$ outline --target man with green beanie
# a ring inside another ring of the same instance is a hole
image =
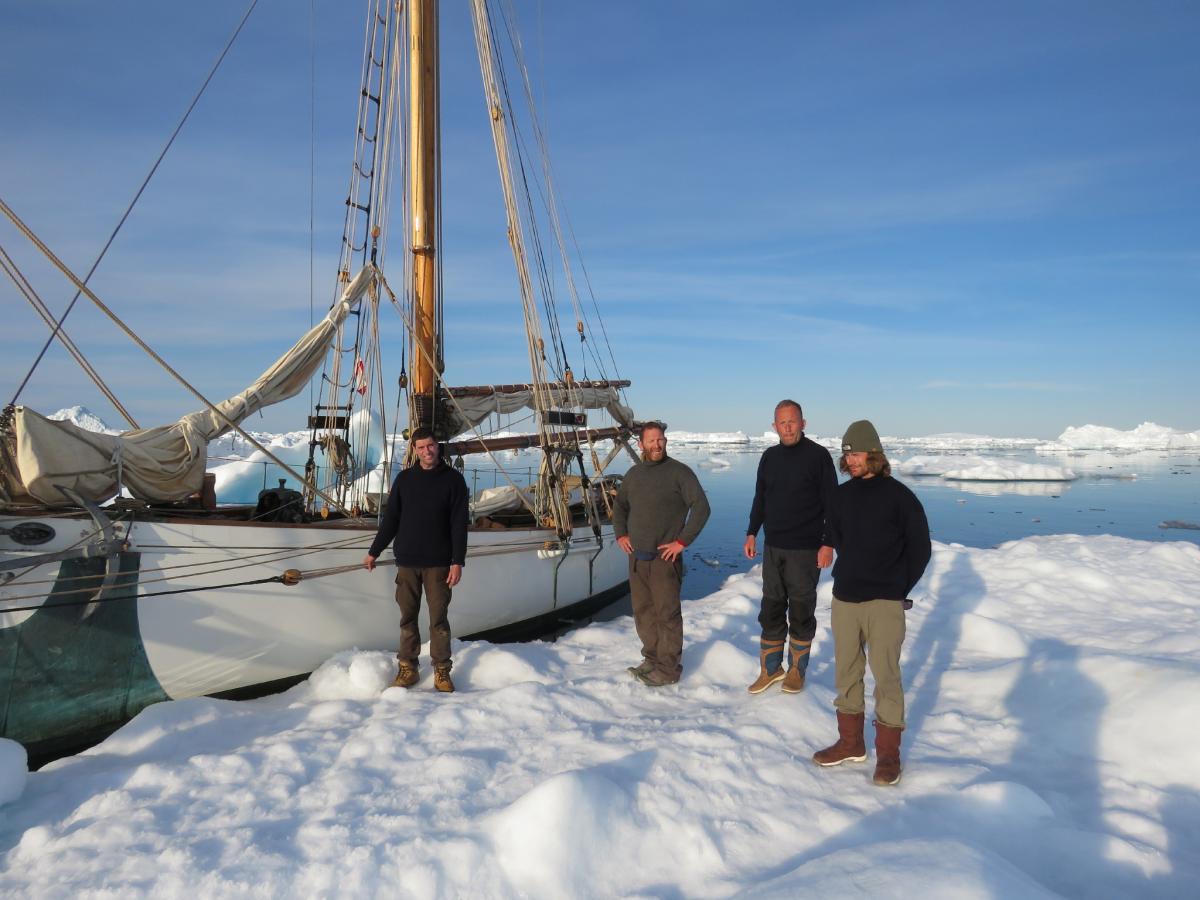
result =
[[[879,785],[895,785],[901,777],[900,744],[904,724],[904,700],[899,661],[905,633],[905,610],[911,606],[908,595],[921,578],[932,554],[929,530],[924,508],[910,489],[894,479],[875,427],[867,420],[853,422],[844,435],[839,468],[851,478],[838,487],[827,520],[827,535],[838,556],[834,568],[832,626],[835,649],[836,705],[839,737],[835,744],[816,753],[813,758],[821,767],[865,761],[863,676],[869,664],[875,681],[876,768],[872,779]]]
[[[642,662],[628,671],[648,687],[660,687],[678,683],[682,672],[683,627],[680,594],[683,573],[682,552],[700,533],[710,514],[710,506],[697,478],[688,466],[667,456],[665,426],[659,422],[645,422],[638,436],[643,460],[624,475],[614,506],[613,523],[617,542],[629,558],[629,581],[635,629],[642,643]]]
[[[763,592],[760,610],[760,672],[748,689],[751,694],[760,694],[781,680],[783,693],[802,692],[816,626],[816,593],[820,570],[831,565],[833,553],[825,537],[825,516],[838,482],[830,452],[804,435],[805,420],[799,403],[789,399],[777,403],[773,425],[780,442],[763,453],[758,466],[755,490],[743,552],[748,560],[757,556],[757,532],[763,527],[765,545],[762,564]],[[782,664],[786,642],[789,662],[786,674]]]

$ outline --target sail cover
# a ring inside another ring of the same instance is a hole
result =
[[[537,405],[534,390],[496,392],[487,396],[457,398],[448,405],[446,428],[451,437],[466,433],[493,414],[509,414],[524,409],[536,409]],[[574,387],[569,389],[557,387],[549,387],[540,391],[548,408],[570,408],[605,409],[618,424],[632,427],[634,422],[633,410],[622,404],[615,388]]]
[[[373,281],[376,271],[369,265],[358,274],[326,316],[245,390],[215,406],[222,416],[208,408],[185,416],[173,424],[109,435],[90,432],[68,422],[50,420],[26,407],[16,407],[14,418],[17,479],[8,478],[8,494],[14,502],[28,498],[50,507],[73,504],[58,488],[69,488],[83,497],[100,503],[114,496],[124,485],[134,497],[152,501],[182,500],[201,489],[207,461],[207,446],[254,412],[297,395],[319,367],[340,325]]]

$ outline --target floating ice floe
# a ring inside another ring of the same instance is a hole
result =
[[[905,476],[937,476],[949,481],[1018,482],[1061,482],[1074,480],[1078,477],[1072,469],[1059,466],[1034,463],[1022,463],[1009,460],[970,455],[916,455],[907,459],[894,461],[892,467],[895,474]]]
[[[1076,480],[1077,476],[1070,468],[1049,465],[1000,461],[990,461],[983,464],[964,467],[943,472],[941,478],[950,481],[1011,481],[1060,482]]]

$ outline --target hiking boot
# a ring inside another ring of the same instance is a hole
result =
[[[450,676],[450,666],[439,666],[435,671],[434,686],[437,691],[445,693],[450,693],[455,691],[455,687]]]
[[[782,686],[782,691],[786,693],[798,693],[804,690],[806,671],[810,655],[811,641],[799,641],[793,638],[789,643],[789,668]]]
[[[409,663],[399,663],[398,672],[391,685],[407,689],[416,684],[420,679],[418,667]]]
[[[758,678],[748,687],[748,691],[753,694],[758,694],[763,692],[772,685],[782,680],[785,676],[782,666],[784,640],[772,640],[760,639],[760,672]]]
[[[805,673],[794,666],[787,671],[786,675],[783,679],[783,683],[781,689],[783,693],[798,693],[803,691],[805,684]]]
[[[638,674],[637,679],[643,684],[650,687],[662,687],[676,684],[679,680],[678,676],[672,677],[663,674],[655,669],[651,669],[650,671]]]
[[[643,659],[639,665],[627,667],[627,671],[635,678],[640,678],[641,675],[649,673],[653,668],[653,664],[649,660]]]
[[[839,765],[846,762],[861,762],[866,760],[866,750],[863,734],[865,713],[849,714],[838,710],[837,715],[839,737],[836,743],[815,753],[813,757],[814,762],[823,767]]]
[[[875,721],[876,733],[875,748],[876,746],[877,763],[873,777],[874,784],[882,786],[895,785],[901,780],[901,769],[900,750],[902,729],[891,727]]]

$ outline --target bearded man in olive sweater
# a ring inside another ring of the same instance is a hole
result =
[[[418,464],[402,470],[395,480],[375,539],[363,562],[366,569],[374,570],[376,559],[393,540],[397,568],[395,597],[401,611],[400,645],[398,655],[398,673],[392,685],[407,688],[419,682],[418,659],[421,641],[418,619],[423,591],[429,607],[430,633],[430,653],[435,670],[434,686],[439,692],[452,693],[450,642],[452,637],[447,615],[453,587],[460,581],[466,553],[469,516],[469,494],[462,474],[442,461],[440,448],[430,428],[417,427],[409,438]]]
[[[692,469],[666,455],[665,425],[655,422],[644,423],[638,440],[643,460],[624,476],[614,505],[613,522],[618,544],[629,556],[630,589],[636,631],[642,642],[642,662],[628,670],[645,685],[656,687],[677,683],[681,675],[683,633],[680,597],[683,549],[697,538],[711,513],[708,501]]]
[[[781,680],[784,693],[802,692],[816,626],[816,590],[821,568],[828,568],[834,555],[825,535],[825,518],[838,482],[830,452],[804,435],[805,420],[799,403],[784,399],[775,407],[774,428],[781,442],[765,451],[760,460],[744,550],[747,560],[756,558],[758,530],[764,528],[763,591],[759,617],[760,631],[760,674],[747,690],[757,695]],[[785,675],[783,664],[785,641],[788,645],[789,667]]]
[[[921,577],[932,555],[929,528],[923,507],[911,490],[893,478],[876,429],[868,420],[853,422],[843,438],[840,468],[852,477],[838,488],[827,521],[829,540],[838,553],[834,571],[832,626],[835,648],[836,705],[839,736],[837,743],[816,753],[813,758],[822,767],[867,759],[863,732],[865,712],[863,677],[868,663],[875,680],[876,769],[872,780],[879,785],[895,785],[901,777],[900,742],[906,718],[899,660],[905,633],[905,610],[911,606],[908,596]]]

